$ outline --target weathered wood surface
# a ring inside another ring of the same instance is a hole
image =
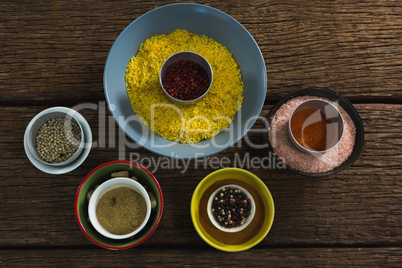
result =
[[[233,0],[228,2],[222,1],[206,1],[201,3],[217,8],[231,15],[246,27],[258,43],[266,62],[268,79],[267,100],[271,104],[290,91],[307,86],[318,86],[331,88],[354,101],[363,102],[371,101],[396,103],[402,101],[401,81],[402,65],[402,1],[273,1],[259,0],[247,1]],[[73,104],[77,101],[95,101],[104,99],[102,79],[104,64],[109,50],[116,38],[127,25],[142,14],[159,6],[177,1],[55,1],[45,1],[0,1],[0,8],[0,104],[26,105],[39,104],[56,104],[61,100],[60,92],[68,92],[72,94],[63,97],[65,103]]]
[[[176,250],[169,248],[141,247],[126,251],[107,251],[100,249],[83,250],[82,248],[70,249],[45,250],[41,249],[25,251],[23,256],[16,250],[8,250],[0,251],[0,263],[2,267],[58,267],[62,264],[66,267],[151,267],[212,267],[298,267],[353,267],[357,266],[362,267],[400,267],[400,257],[402,253],[401,248],[336,248],[332,249],[324,248],[294,248],[290,249],[258,248],[238,254],[229,254],[224,252],[214,251],[207,248],[183,248]]]
[[[322,178],[309,178],[294,174],[289,171],[243,166],[245,157],[255,157],[262,158],[267,155],[266,149],[252,149],[244,140],[217,155],[191,162],[186,170],[182,162],[178,162],[179,167],[167,170],[150,166],[162,187],[165,201],[165,207],[161,222],[154,234],[146,241],[144,245],[180,246],[184,245],[201,246],[205,244],[193,228],[189,209],[192,193],[201,179],[215,169],[234,166],[249,169],[264,181],[272,193],[276,208],[275,220],[271,230],[260,246],[325,246],[338,245],[393,246],[402,245],[402,228],[400,222],[402,215],[402,188],[400,164],[402,160],[400,150],[402,142],[402,105],[357,104],[356,106],[364,122],[366,133],[366,140],[363,152],[355,164],[346,170],[333,176]],[[25,155],[22,141],[24,129],[34,115],[46,107],[2,107],[0,111],[1,126],[0,143],[1,153],[0,174],[0,220],[0,247],[37,246],[56,246],[92,245],[89,241],[82,235],[75,220],[73,207],[76,190],[84,177],[94,168],[103,163],[119,159],[130,159],[130,153],[138,153],[141,157],[138,162],[146,166],[153,160],[158,161],[162,157],[142,149],[127,149],[126,154],[119,155],[117,147],[93,148],[87,160],[77,169],[64,175],[49,175],[37,170],[29,161]],[[99,135],[109,141],[109,130],[117,127],[114,123],[99,132],[98,121],[98,112],[90,109],[81,111],[91,125],[95,143],[100,142]],[[251,142],[262,145],[264,141],[262,135],[263,122],[259,121],[248,135]],[[220,165],[212,162],[224,158],[229,159],[229,164]],[[262,115],[267,114],[269,107],[265,106]],[[110,117],[109,112],[101,121]]]
[[[398,1],[278,1],[254,0],[250,2],[234,0],[228,2],[212,0],[200,3],[217,8],[231,15],[247,28],[259,45],[266,63],[268,82],[266,104],[260,116],[265,116],[273,104],[290,91],[306,86],[320,86],[335,90],[352,101],[363,119],[365,130],[365,145],[360,158],[347,170],[326,178],[309,178],[284,170],[247,166],[246,157],[261,159],[267,155],[266,148],[256,149],[250,143],[264,146],[266,130],[263,120],[259,120],[245,138],[221,153],[203,159],[171,163],[180,166],[171,169],[151,168],[161,185],[165,202],[162,220],[153,235],[137,248],[123,251],[108,251],[97,247],[84,237],[75,221],[74,210],[75,193],[83,178],[99,164],[118,159],[137,160],[145,166],[162,158],[142,148],[132,148],[133,142],[119,130],[109,112],[104,110],[103,69],[109,49],[122,30],[132,21],[149,10],[175,1],[0,1],[0,267],[33,266],[126,266],[132,264],[143,266],[185,266],[198,265],[208,267],[215,265],[250,266],[323,266],[346,267],[350,266],[397,267],[402,263],[402,168],[402,44],[402,3]],[[201,179],[214,170],[232,166],[246,168],[257,175],[266,183],[274,198],[276,211],[274,223],[267,237],[254,248],[239,254],[227,254],[211,248],[198,236],[191,222],[190,203],[192,193]],[[49,175],[38,170],[27,159],[23,146],[24,131],[32,117],[45,108],[60,105],[72,107],[85,101],[99,105],[99,111],[88,109],[80,111],[90,124],[96,145],[84,163],[74,171],[63,175]]]

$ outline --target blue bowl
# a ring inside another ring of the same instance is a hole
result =
[[[109,109],[120,128],[134,141],[139,145],[155,153],[165,156],[188,159],[209,156],[228,148],[242,138],[254,124],[262,109],[266,95],[267,77],[264,59],[256,42],[247,30],[235,19],[223,12],[214,8],[198,4],[188,3],[180,3],[163,6],[150,11],[141,16],[134,21],[120,34],[111,48],[105,64],[104,77],[104,90]],[[159,34],[168,34],[176,29],[183,29],[199,35],[203,34],[226,46],[237,62],[241,70],[241,74],[244,85],[243,104],[230,126],[219,134],[211,139],[192,144],[183,144],[167,140],[155,134],[139,120],[132,108],[126,91],[125,80],[126,67],[131,58],[136,55],[139,47],[146,39]]]

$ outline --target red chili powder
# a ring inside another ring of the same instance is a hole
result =
[[[319,111],[315,109],[305,109],[293,115],[291,122],[291,130],[296,141],[305,148],[312,149],[316,151],[323,151],[327,149],[327,124],[331,123],[331,120],[326,120],[325,115]],[[306,126],[305,125],[306,120],[317,113],[319,113],[316,121]]]
[[[303,96],[294,98],[288,101],[279,108],[271,122],[268,136],[271,146],[277,155],[290,167],[303,172],[312,173],[319,173],[331,170],[343,163],[350,155],[352,153],[355,141],[356,131],[355,126],[352,120],[345,110],[338,104],[321,97],[311,96]],[[293,145],[289,139],[288,126],[290,118],[295,108],[301,103],[310,99],[323,99],[333,104],[342,114],[344,121],[344,130],[343,135],[339,143],[334,147],[318,156],[302,152]]]

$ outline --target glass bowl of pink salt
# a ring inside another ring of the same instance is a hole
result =
[[[211,87],[213,79],[213,73],[212,68],[208,61],[204,57],[197,53],[188,51],[183,51],[171,55],[162,65],[159,75],[159,80],[162,88],[166,96],[171,100],[176,103],[184,105],[191,105],[201,100],[208,92]]]
[[[288,126],[289,128],[289,136],[291,141],[295,147],[304,152],[312,154],[321,154],[327,152],[339,143],[343,135],[344,129],[344,121],[341,113],[334,105],[327,101],[322,99],[309,99],[299,104],[294,110],[290,118]]]

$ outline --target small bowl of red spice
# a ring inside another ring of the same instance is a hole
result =
[[[202,99],[208,92],[212,84],[213,78],[213,73],[212,68],[208,61],[202,55],[189,51],[183,51],[171,55],[162,65],[159,75],[159,79],[163,90],[167,97],[176,103],[186,105],[194,104]]]
[[[276,160],[286,165],[286,169],[305,176],[314,177],[321,177],[333,175],[346,169],[352,165],[358,158],[362,150],[364,143],[364,129],[363,124],[358,112],[351,102],[338,93],[329,89],[317,87],[305,87],[289,93],[275,104],[270,110],[267,116],[269,124],[269,130],[268,135],[263,135],[268,145],[268,152],[273,154]],[[311,153],[298,148],[292,140],[289,132],[290,128],[289,123],[290,118],[294,115],[295,109],[304,102],[315,99],[324,100],[335,106],[342,116],[343,122],[343,133],[338,144],[325,151],[315,153]]]
[[[341,113],[334,105],[327,101],[322,99],[309,99],[299,104],[294,110],[289,121],[289,134],[291,142],[301,151],[312,154],[321,154],[327,152],[339,143],[343,135],[344,127],[344,121]]]

